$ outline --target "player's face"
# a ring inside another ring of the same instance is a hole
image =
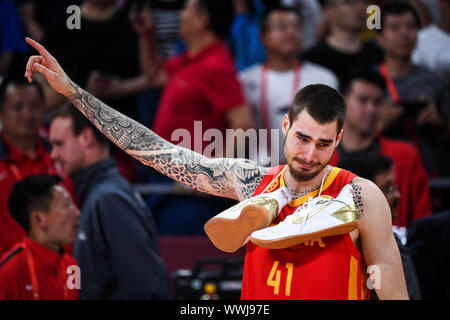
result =
[[[342,136],[342,130],[338,135],[337,130],[337,121],[321,124],[312,118],[306,110],[302,110],[290,126],[287,115],[283,121],[283,132],[286,136],[284,148],[284,153],[291,175],[298,181],[309,181],[319,174],[327,165],[330,162],[332,155]]]

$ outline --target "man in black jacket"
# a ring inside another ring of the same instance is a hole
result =
[[[408,231],[408,239],[407,243],[415,269],[416,269],[421,289],[422,299],[426,300],[435,299],[450,299],[450,283],[448,275],[448,269],[450,265],[450,210],[440,212],[428,217],[420,219],[412,223]]]
[[[50,139],[53,145],[52,158],[60,163],[64,172],[72,177],[78,195],[82,213],[80,229],[74,248],[74,255],[78,260],[81,271],[80,299],[161,299],[168,298],[168,278],[166,268],[159,254],[158,241],[152,215],[144,203],[133,191],[130,185],[120,175],[114,160],[109,157],[109,146],[103,135],[86,120],[71,105],[66,105],[56,111],[52,118],[50,129]]]

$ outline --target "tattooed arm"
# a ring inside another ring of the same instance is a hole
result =
[[[392,219],[390,209],[386,199],[381,190],[372,182],[368,180],[360,178],[354,178],[352,182],[354,193],[354,200],[360,213],[359,229],[359,235],[363,256],[367,266],[373,268],[374,273],[372,279],[375,283],[374,287],[379,298],[382,299],[408,299],[408,296],[399,249],[392,233]]]
[[[146,127],[120,113],[102,102],[71,81],[62,69],[54,57],[50,55],[44,47],[27,37],[26,41],[39,52],[41,56],[31,56],[27,64],[25,76],[29,81],[33,81],[33,71],[43,74],[53,89],[67,97],[80,112],[85,116],[107,137],[120,148],[144,164],[152,167],[171,178],[199,191],[215,195],[241,200],[246,199],[252,196],[256,188],[267,172],[267,168],[258,165],[252,161],[244,159],[210,159],[188,149],[176,146],[163,139]]]
[[[240,200],[248,198],[252,196],[257,186],[264,176],[266,169],[257,165],[253,162],[245,159],[229,159],[225,158],[213,159],[205,157],[191,150],[174,145],[163,139],[149,129],[108,106],[79,87],[69,79],[72,94],[66,97],[109,139],[123,150],[146,165],[151,166],[163,174],[196,190],[214,195],[227,197]]]

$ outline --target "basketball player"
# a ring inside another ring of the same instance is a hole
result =
[[[180,182],[199,191],[218,196],[227,197],[241,201],[262,192],[269,183],[272,189],[285,185],[294,199],[281,212],[276,219],[280,222],[311,196],[315,196],[321,188],[322,194],[335,198],[343,187],[351,183],[360,215],[358,228],[347,234],[314,239],[286,249],[276,250],[262,248],[251,243],[248,244],[244,268],[242,299],[368,299],[366,267],[370,267],[374,275],[373,282],[379,299],[408,299],[399,252],[391,230],[391,216],[388,204],[383,194],[376,185],[349,172],[328,165],[334,150],[342,138],[346,107],[343,97],[335,90],[323,85],[308,86],[297,93],[290,113],[284,117],[282,127],[286,137],[284,150],[288,165],[271,168],[262,167],[247,159],[210,159],[192,151],[169,143],[144,126],[126,117],[88,93],[70,80],[53,56],[40,44],[28,38],[27,42],[41,54],[29,58],[24,76],[33,82],[33,72],[41,73],[55,90],[66,97],[102,132],[113,142],[129,154],[143,163]]]

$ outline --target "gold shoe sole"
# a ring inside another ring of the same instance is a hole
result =
[[[204,230],[213,244],[220,250],[231,253],[237,251],[245,242],[253,232],[269,226],[269,213],[264,207],[256,204],[249,204],[243,208],[239,216],[234,219],[228,219],[220,217],[212,217],[204,226]]]
[[[254,244],[267,249],[283,249],[295,246],[312,239],[316,239],[321,237],[325,237],[345,234],[350,232],[354,230],[358,227],[358,220],[350,222],[341,225],[325,229],[315,232],[304,234],[281,238],[274,240],[266,240],[256,239],[251,236],[250,241]]]

